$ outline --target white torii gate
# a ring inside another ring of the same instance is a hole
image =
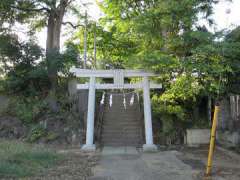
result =
[[[88,98],[88,104],[87,123],[86,140],[86,144],[83,145],[82,149],[91,151],[96,149],[95,144],[93,144],[94,132],[94,125],[95,103],[95,90],[98,89],[143,89],[144,111],[145,137],[147,143],[143,145],[143,151],[151,151],[156,150],[156,146],[153,142],[152,123],[151,106],[150,93],[150,89],[161,89],[163,85],[159,84],[154,84],[149,82],[149,77],[157,76],[153,73],[146,72],[139,70],[125,70],[121,69],[111,70],[97,70],[81,69],[73,67],[69,70],[78,77],[90,77],[89,83],[81,84],[77,84],[77,90],[84,89],[89,89]],[[142,82],[131,84],[124,84],[124,77],[141,77],[143,78]],[[109,83],[107,84],[96,83],[96,77],[105,78],[114,78],[114,83],[112,84]]]

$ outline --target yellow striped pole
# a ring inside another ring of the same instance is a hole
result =
[[[212,166],[212,162],[214,150],[216,136],[216,132],[218,117],[219,109],[219,105],[215,105],[214,114],[212,125],[211,134],[210,144],[209,149],[208,158],[206,171],[206,175],[209,176],[211,173]]]

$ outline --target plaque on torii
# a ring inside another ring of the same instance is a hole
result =
[[[94,137],[94,124],[95,102],[95,90],[98,89],[143,89],[144,112],[144,116],[145,134],[146,144],[143,145],[143,151],[149,151],[156,150],[156,146],[153,142],[152,123],[151,106],[150,93],[150,89],[162,89],[162,84],[156,84],[149,82],[149,77],[157,76],[156,74],[139,70],[126,70],[122,69],[106,70],[99,70],[81,69],[73,67],[69,70],[77,77],[89,77],[90,79],[88,83],[82,84],[77,84],[77,90],[87,89],[89,90],[88,97],[88,104],[87,123],[86,140],[86,144],[81,149],[88,150],[95,150]],[[142,81],[135,83],[124,83],[124,79],[125,77],[129,78],[133,77],[142,78]],[[96,82],[96,78],[113,78],[113,83],[100,83]]]

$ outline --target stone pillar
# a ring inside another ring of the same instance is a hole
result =
[[[81,148],[84,150],[91,151],[96,149],[95,145],[93,144],[94,132],[94,123],[95,105],[95,77],[90,77],[89,89],[88,100],[88,106],[87,121],[87,125],[86,140],[86,144]]]
[[[146,144],[143,145],[143,151],[156,151],[157,149],[156,145],[153,144],[153,140],[152,123],[151,107],[150,92],[150,87],[148,77],[144,77],[143,80],[143,90],[144,110],[144,114],[145,132]]]

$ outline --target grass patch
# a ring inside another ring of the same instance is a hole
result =
[[[0,178],[4,178],[9,177],[16,178],[30,176],[34,175],[56,164],[62,157],[51,150],[46,148],[46,147],[38,145],[33,145],[21,142],[0,140]]]

